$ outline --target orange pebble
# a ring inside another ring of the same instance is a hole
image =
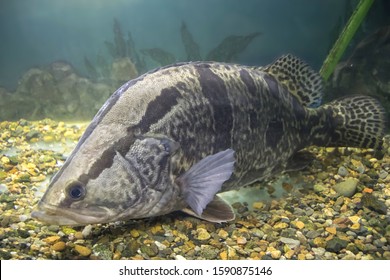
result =
[[[363,189],[364,194],[365,193],[372,193],[373,191],[374,190],[366,187]]]

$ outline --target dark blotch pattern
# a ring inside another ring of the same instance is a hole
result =
[[[273,119],[269,122],[268,127],[265,137],[266,137],[266,145],[272,148],[276,148],[277,144],[279,143],[285,132],[282,120],[278,119]]]
[[[146,111],[138,126],[143,134],[149,131],[151,125],[155,124],[162,119],[165,115],[171,111],[174,106],[178,104],[178,100],[181,96],[179,90],[175,87],[168,88],[164,88],[161,92],[161,94],[156,97],[153,101],[148,104]]]
[[[228,97],[225,81],[219,77],[219,76],[212,72],[210,68],[205,64],[204,67],[198,67],[197,69],[199,76],[199,80],[202,90],[203,96],[206,98],[213,109],[213,116],[215,130],[216,140],[214,143],[218,143],[219,149],[225,149],[231,146],[231,132],[233,124],[233,119],[232,108],[231,103]]]
[[[112,166],[114,158],[117,152],[124,156],[128,152],[129,148],[134,142],[135,138],[133,134],[129,133],[128,135],[119,139],[112,145],[106,150],[103,153],[99,160],[96,161],[89,170],[88,174],[82,174],[77,180],[87,185],[88,180],[97,178],[103,170]]]

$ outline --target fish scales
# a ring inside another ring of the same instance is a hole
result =
[[[146,133],[167,135],[182,145],[182,152],[178,157],[182,161],[176,165],[180,168],[174,172],[177,177],[196,162],[206,156],[231,147],[236,151],[236,164],[235,171],[231,180],[232,184],[225,184],[223,191],[228,190],[238,183],[240,185],[245,184],[269,174],[276,159],[281,156],[289,157],[292,155],[285,152],[288,147],[292,153],[297,149],[293,146],[301,142],[297,139],[286,139],[286,143],[280,139],[283,135],[283,112],[292,112],[285,119],[289,121],[285,126],[293,125],[292,118],[296,118],[293,111],[289,108],[292,103],[291,95],[285,92],[284,97],[280,94],[285,89],[273,88],[269,90],[268,83],[277,86],[276,82],[266,73],[268,81],[259,77],[252,78],[250,72],[255,72],[250,69],[238,69],[234,66],[219,64],[212,65],[201,63],[181,66],[180,73],[188,71],[187,76],[192,74],[191,87],[186,88],[183,83],[169,88],[174,92],[180,92],[172,102],[160,108],[160,114],[166,111],[166,117],[161,116],[156,123],[149,118],[141,120],[141,132]],[[163,89],[156,99],[162,99],[171,94]],[[280,107],[280,100],[285,97],[285,108]],[[148,106],[156,110],[153,100]],[[265,133],[266,137],[263,143],[259,141]],[[264,116],[273,117],[268,120],[264,120]],[[256,178],[247,178],[246,173]],[[148,132],[142,125],[150,128]],[[300,136],[298,132],[290,135]],[[165,73],[172,78],[172,73]],[[249,110],[249,115],[242,114]],[[303,119],[299,114],[297,119]],[[296,103],[296,107],[303,107]],[[177,108],[172,107],[174,102]],[[193,86],[196,80],[197,85]],[[192,68],[188,70],[184,68]],[[182,103],[177,99],[181,99]]]
[[[194,62],[177,64],[155,70],[125,84],[115,92],[100,110],[61,169],[53,178],[48,189],[33,216],[45,222],[71,225],[104,222],[149,217],[180,210],[207,220],[220,222],[235,218],[232,208],[218,197],[217,193],[246,186],[256,181],[262,181],[279,172],[301,164],[289,165],[299,158],[300,150],[310,145],[329,146],[348,145],[374,148],[380,146],[384,128],[384,113],[377,101],[371,98],[358,96],[336,101],[317,108],[308,108],[317,105],[322,96],[317,92],[321,89],[320,78],[308,66],[292,56],[286,56],[267,67],[256,67],[210,62]],[[290,72],[291,66],[296,70]]]

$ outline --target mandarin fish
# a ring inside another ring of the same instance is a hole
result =
[[[322,79],[308,65],[292,55],[284,55],[269,66],[258,67],[212,62],[198,62],[180,63],[156,69],[124,84],[104,104],[85,131],[75,148],[58,173],[54,175],[46,191],[32,217],[49,224],[78,225],[104,223],[157,216],[180,210],[205,220],[213,222],[223,222],[235,219],[233,208],[216,194],[248,186],[257,181],[264,181],[285,170],[297,170],[308,164],[302,157],[302,149],[311,145],[329,147],[346,146],[379,149],[382,143],[385,127],[385,113],[378,101],[368,96],[351,96],[342,98],[321,106],[322,92]]]

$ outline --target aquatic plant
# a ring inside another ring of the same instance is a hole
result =
[[[112,79],[112,76],[118,77],[117,66],[115,70],[116,72],[113,76],[113,64],[123,59],[122,65],[127,63],[129,59],[135,66],[135,68],[131,67],[122,67],[123,70],[129,69],[133,70],[128,73],[127,80],[134,78],[140,74],[147,71],[145,61],[141,59],[135,47],[135,45],[130,32],[127,32],[127,38],[124,37],[121,26],[118,20],[114,18],[113,25],[113,42],[106,40],[103,42],[110,57],[108,58],[99,53],[96,57],[95,62],[93,62],[86,56],[84,56],[84,64],[89,77],[94,80],[108,80]],[[118,75],[122,77],[124,75],[120,74]],[[122,78],[119,82],[123,82]]]
[[[185,49],[187,56],[187,61],[198,61],[202,59],[200,54],[200,50],[199,46],[195,41],[191,33],[188,29],[186,24],[183,20],[182,23],[181,28],[180,30],[182,43]]]
[[[178,60],[195,61],[203,60],[200,52],[200,48],[194,39],[185,22],[183,20],[180,28],[181,40],[185,50],[186,58],[182,59],[177,59],[174,55],[167,51],[160,48],[145,49],[141,50],[141,54],[148,56],[162,66],[170,64]],[[206,60],[224,62],[231,62],[237,59],[238,55],[243,52],[246,48],[255,38],[261,34],[260,32],[255,32],[247,35],[230,35],[226,37],[214,48],[206,55]]]
[[[200,47],[194,39],[192,34],[188,28],[186,22],[182,21],[180,30],[181,40],[185,50],[186,57],[182,58],[176,56],[168,51],[158,47],[142,49],[138,51],[136,47],[130,31],[127,32],[127,38],[125,38],[122,28],[118,20],[114,18],[113,27],[113,41],[104,40],[104,44],[110,57],[108,62],[103,56],[99,54],[94,64],[89,58],[85,56],[84,61],[85,67],[90,78],[94,80],[109,79],[112,77],[112,63],[120,59],[129,58],[135,66],[137,74],[145,73],[148,69],[145,58],[149,58],[161,66],[171,64],[177,61],[198,61],[203,59],[200,53]],[[207,60],[226,62],[230,62],[236,59],[256,37],[260,35],[260,32],[256,32],[246,35],[231,35],[226,37],[214,48],[205,56]],[[133,73],[129,77],[129,79],[134,76]]]
[[[327,91],[326,100],[332,100],[347,95],[358,94],[367,95],[371,95],[380,100],[381,103],[388,113],[390,110],[390,86],[388,73],[390,65],[390,58],[389,54],[390,46],[390,25],[381,28],[370,34],[360,41],[352,51],[351,55],[346,60],[338,63],[331,80],[330,78],[327,84]]]
[[[114,18],[114,23],[113,27],[114,37],[115,57],[118,58],[122,58],[127,56],[127,45],[122,32],[121,27],[117,19]]]
[[[206,57],[206,59],[212,61],[229,62],[233,60],[237,59],[238,54],[244,51],[246,48],[252,41],[254,39],[262,33],[259,32],[255,32],[248,35],[244,36],[231,35],[223,39],[221,43],[215,48],[210,51]]]
[[[324,62],[322,67],[320,73],[324,80],[327,80],[333,72],[337,64],[358,28],[364,19],[374,0],[360,0],[359,4],[350,18],[347,24],[340,35]]]
[[[171,53],[160,48],[153,48],[149,49],[143,49],[142,48],[141,53],[148,56],[161,65],[168,65],[174,63],[176,60],[175,56]]]

